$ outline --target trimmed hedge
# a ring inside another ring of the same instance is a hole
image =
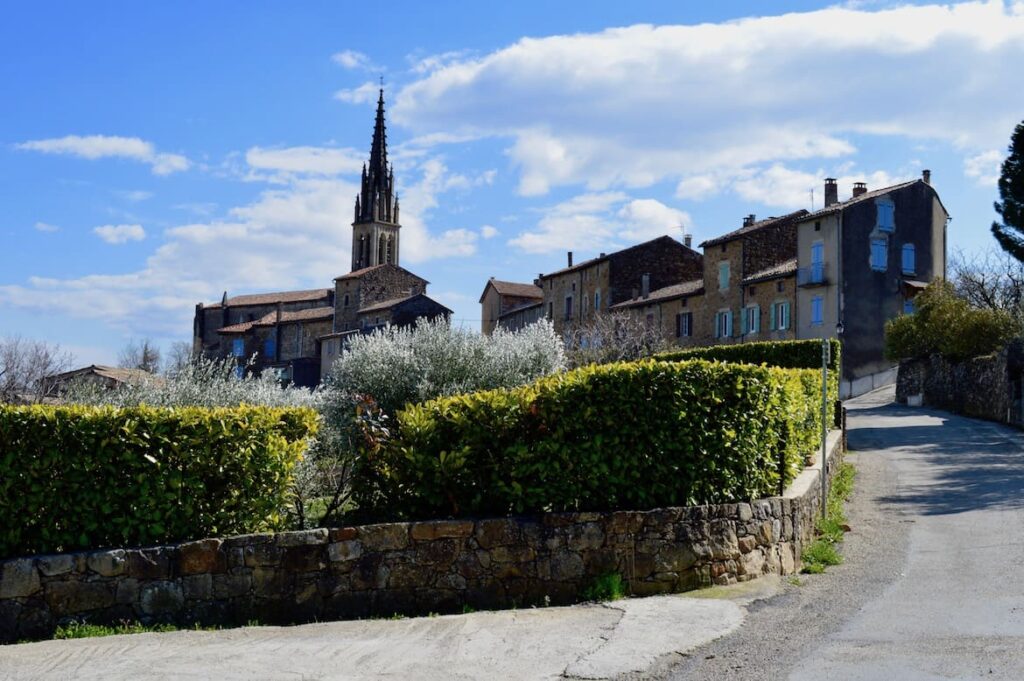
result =
[[[287,498],[291,473],[317,427],[317,415],[309,409],[244,406],[236,408],[64,407],[41,406],[17,407],[0,405],[0,557],[113,546],[142,545],[278,528],[282,519],[279,514]]]
[[[365,518],[420,518],[575,510],[637,509],[726,502],[775,495],[804,465],[804,456],[817,448],[820,436],[820,371],[700,361],[670,362],[653,360],[589,366],[539,380],[525,387],[442,398],[405,408],[397,414],[394,432],[373,442],[358,464],[352,488]]]
[[[768,341],[692,348],[657,354],[655,358],[664,361],[681,361],[695,359],[751,364],[764,364],[783,368],[820,369],[822,361],[821,340],[811,339],[788,341]],[[830,372],[838,372],[840,365],[841,346],[838,340],[830,339],[831,346],[829,368]]]

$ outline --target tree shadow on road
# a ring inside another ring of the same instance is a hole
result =
[[[929,409],[914,409],[891,404],[848,412],[857,424],[880,422],[878,426],[851,425],[847,435],[850,448],[872,456],[872,450],[885,450],[884,455],[910,464],[901,468],[900,492],[878,498],[881,502],[925,515],[953,514],[982,509],[1024,509],[1024,433],[1009,427]],[[921,416],[933,417],[925,423],[920,424]]]

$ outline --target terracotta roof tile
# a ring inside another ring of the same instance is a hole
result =
[[[330,306],[326,306],[294,311],[282,312],[281,323],[293,323],[305,321],[315,321],[332,319],[334,314],[334,308]],[[232,325],[218,329],[218,333],[225,334],[245,333],[254,327],[274,326],[277,322],[277,312],[273,311],[258,319]]]
[[[534,298],[538,299],[543,297],[543,291],[538,287],[530,283],[508,282],[491,278],[487,285],[493,287],[500,295],[517,297]],[[480,302],[484,301],[482,295]],[[487,287],[485,285],[485,293]]]
[[[275,304],[279,302],[284,303],[312,301],[329,297],[334,293],[332,288],[322,288],[309,290],[274,292],[241,295],[228,298],[227,303],[229,307]],[[206,309],[220,308],[222,304],[218,302],[203,306]]]
[[[800,219],[808,215],[808,211],[802,209],[792,213],[776,217],[772,217],[746,225],[738,229],[721,236],[710,239],[701,243],[700,247],[704,248],[721,244],[734,240],[763,229],[776,226],[788,222]]]
[[[790,276],[794,275],[797,270],[797,259],[793,258],[774,265],[753,274],[743,280],[743,284],[749,284],[781,277]]]
[[[852,205],[875,198],[884,194],[910,186],[918,182],[924,182],[920,179],[916,179],[866,192],[863,194],[818,210],[808,214],[801,219],[802,222],[807,219],[819,217],[836,213]]]
[[[646,298],[642,297],[633,298],[613,305],[610,309],[624,309],[644,306],[678,298],[695,295],[700,295],[704,293],[704,285],[703,278],[661,288],[651,292]]]

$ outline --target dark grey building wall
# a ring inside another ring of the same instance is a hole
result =
[[[942,229],[936,234],[934,190],[921,181],[887,194],[895,206],[894,232],[888,233],[887,267],[885,271],[873,270],[870,263],[871,239],[876,232],[877,212],[875,199],[862,201],[845,209],[842,216],[843,318],[843,352],[844,378],[853,379],[889,369],[893,363],[884,358],[884,323],[902,313],[904,301],[910,292],[903,282],[907,279],[927,281],[944,275],[944,262],[933,262],[933,239],[943,239]],[[914,275],[904,275],[902,271],[902,248],[905,243],[915,244],[916,266]]]

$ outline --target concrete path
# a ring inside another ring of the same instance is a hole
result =
[[[612,678],[657,667],[665,659],[704,644],[739,627],[744,615],[743,603],[776,590],[778,582],[766,578],[725,592],[730,598],[708,598],[724,591],[702,592],[701,597],[667,596],[624,600],[611,603],[398,620],[351,621],[286,627],[251,627],[213,632],[173,632],[0,646],[0,679],[101,679],[105,681],[145,679],[507,679]]]
[[[679,679],[986,679],[1024,680],[1024,432],[928,409],[912,409],[891,403],[892,390],[872,394],[848,404],[850,457],[859,470],[849,515],[852,529],[844,544],[845,563],[820,576],[809,576],[757,608],[741,630],[691,654],[667,676]]]

